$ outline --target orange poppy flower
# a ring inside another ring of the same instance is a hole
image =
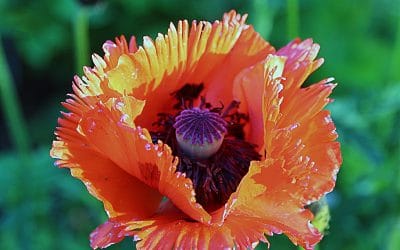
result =
[[[172,23],[166,35],[159,34],[155,40],[144,37],[142,46],[138,47],[133,36],[128,44],[124,37],[117,38],[115,42],[107,41],[103,46],[105,57],[93,56],[94,68],[85,67],[83,78],[75,77],[72,87],[74,91],[63,104],[69,111],[60,118],[51,153],[59,167],[69,167],[72,175],[83,182],[91,194],[103,202],[109,220],[95,230],[90,237],[91,248],[103,248],[120,241],[127,236],[133,236],[139,249],[186,249],[253,248],[260,241],[268,242],[266,236],[283,233],[294,243],[311,250],[323,237],[310,223],[314,215],[305,207],[333,189],[337,173],[342,160],[336,132],[329,111],[322,109],[331,101],[328,97],[335,85],[330,78],[304,88],[300,86],[324,61],[316,58],[319,46],[310,40],[296,40],[277,51],[245,22],[246,18],[232,11],[213,23],[180,21],[176,27]]]

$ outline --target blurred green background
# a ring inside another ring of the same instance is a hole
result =
[[[75,0],[0,0],[0,30],[2,50],[0,54],[0,89],[1,93],[0,134],[0,249],[89,249],[88,236],[91,231],[106,219],[101,203],[90,196],[82,184],[70,176],[67,170],[55,168],[49,154],[61,102],[71,90],[71,82],[74,74],[80,71],[82,64],[88,61],[90,54],[95,52],[102,55],[101,47],[103,42],[121,34],[134,35],[139,38],[146,34],[155,37],[158,32],[165,33],[169,23],[182,19],[213,20],[220,19],[223,13],[232,9],[249,14],[249,22],[278,49],[296,36],[303,38],[311,37],[321,45],[320,57],[325,57],[325,63],[307,82],[314,82],[333,75],[339,84],[333,95],[335,102],[329,105],[342,145],[344,163],[339,174],[335,191],[328,195],[332,218],[327,235],[319,245],[319,249],[381,249],[400,250],[400,20],[400,0],[331,0],[327,1],[311,0],[295,1],[264,0],[244,1],[227,0],[209,1],[182,0],[132,1],[125,0],[103,1],[84,6]],[[297,249],[283,236],[275,236],[271,238],[272,249]],[[130,249],[133,245],[129,239],[109,249]],[[88,53],[85,52],[85,31],[88,26]],[[75,56],[76,51],[83,51],[79,57]],[[17,92],[14,99],[13,88]]]

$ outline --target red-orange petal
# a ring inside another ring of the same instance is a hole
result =
[[[105,248],[111,245],[122,241],[125,237],[133,235],[133,233],[126,230],[126,226],[118,220],[109,220],[96,228],[90,235],[90,245],[92,249]]]
[[[313,43],[312,39],[307,39],[303,41],[299,39],[295,39],[287,45],[277,51],[275,55],[287,57],[283,74],[284,80],[285,78],[284,85],[285,87],[282,91],[281,95],[286,98],[290,98],[295,95],[297,91],[305,81],[309,75],[321,66],[324,60],[322,58],[316,59],[320,46],[317,44]]]
[[[144,109],[144,115],[138,117],[137,122],[140,126],[149,128],[156,117],[157,113],[167,112],[173,109],[171,103],[176,101],[170,94],[187,83],[205,84],[207,98],[217,106],[222,100],[227,106],[232,100],[232,80],[239,71],[265,58],[267,54],[275,51],[251,26],[245,24],[246,15],[242,16],[232,11],[224,15],[223,20],[212,23],[202,21],[198,23],[194,21],[190,28],[187,21],[180,21],[176,27],[172,23],[166,35],[159,34],[155,40],[144,36],[143,46],[137,47],[134,39],[129,46],[124,37],[117,39],[116,43],[107,40],[103,47],[106,54],[104,60],[95,55],[94,59],[95,67],[91,70],[96,73],[95,86],[114,97],[120,95],[131,95],[139,99],[146,99],[147,103]],[[94,95],[100,91],[92,91]]]
[[[142,218],[151,215],[153,211],[157,208],[162,197],[159,193],[134,177],[129,175],[108,158],[98,152],[88,141],[85,137],[76,132],[76,128],[81,116],[75,113],[65,113],[63,118],[58,119],[60,126],[56,132],[58,140],[53,142],[53,146],[51,152],[51,156],[59,160],[56,162],[57,166],[70,168],[72,175],[81,180],[88,187],[89,192],[104,203],[105,209],[110,217],[122,216],[128,214],[133,218]],[[69,98],[67,105],[73,110],[82,112],[89,111],[88,107]],[[136,206],[139,201],[144,206]],[[124,192],[124,190],[130,190],[130,192]]]
[[[129,174],[168,197],[175,205],[189,216],[194,219],[205,223],[210,220],[210,216],[196,201],[192,183],[190,179],[186,178],[184,174],[176,172],[177,159],[172,156],[171,149],[166,145],[160,142],[155,145],[152,142],[149,133],[145,129],[129,127],[125,121],[126,117],[124,113],[120,112],[119,107],[127,104],[120,100],[111,106],[111,110],[101,104],[89,111],[83,116],[78,128],[80,132],[87,138],[88,143],[94,147],[97,151],[113,162]]]
[[[264,141],[258,139],[251,139],[263,145],[260,152],[265,154],[265,160],[260,162],[252,162],[249,172],[242,180],[236,192],[231,197],[224,211],[226,218],[237,211],[257,217],[267,225],[271,225],[288,235],[290,239],[308,249],[312,248],[322,237],[310,224],[313,215],[303,207],[333,189],[337,172],[341,162],[339,144],[334,141],[337,137],[334,126],[328,112],[322,110],[329,101],[328,97],[335,85],[329,84],[330,79],[300,90],[300,86],[308,75],[318,66],[318,62],[312,60],[316,57],[317,46],[313,45],[311,41],[306,41],[298,46],[296,42],[279,54],[287,54],[283,75],[285,80],[281,80],[280,76],[273,77],[278,65],[271,67],[265,67],[264,76],[260,64],[240,74],[236,81],[242,92],[238,91],[247,102],[247,106],[250,114],[250,122],[262,120]],[[251,118],[252,108],[256,114],[262,112],[262,117]],[[251,105],[258,105],[262,101],[262,109],[258,110]],[[265,65],[273,66],[272,61],[267,59]],[[253,90],[247,90],[244,86],[255,86]],[[289,49],[295,49],[292,56]],[[260,128],[252,125],[259,132]],[[269,56],[273,58],[281,58],[277,56]],[[254,99],[249,101],[250,97]]]
[[[142,218],[150,215],[155,212],[163,195],[167,196],[175,205],[195,220],[201,221],[205,223],[210,220],[210,216],[200,205],[196,203],[195,196],[191,180],[176,171],[177,160],[171,154],[170,148],[160,142],[156,145],[153,144],[147,130],[135,127],[133,122],[142,109],[145,103],[132,97],[112,98],[104,105],[101,101],[94,105],[91,96],[87,102],[82,99],[69,99],[66,104],[69,109],[76,112],[68,113],[59,122],[61,126],[57,131],[58,139],[55,143],[50,155],[61,160],[57,163],[74,169],[73,174],[85,182],[95,196],[103,201],[109,214],[113,217],[125,214],[133,218]],[[138,194],[135,194],[134,187],[127,193],[123,187],[128,185],[130,179],[133,186],[138,185]],[[121,178],[121,183],[111,187],[107,186],[110,179],[117,181]],[[97,194],[110,192],[109,195],[102,196]],[[113,205],[125,204],[117,209]],[[137,202],[145,204],[137,207]],[[97,166],[103,167],[99,170]],[[138,199],[133,198],[137,195]],[[126,179],[126,183],[122,181]]]
[[[117,243],[121,241],[126,237],[135,235],[135,231],[128,229],[133,223],[133,219],[125,217],[118,217],[116,218],[112,218],[96,228],[90,235],[90,245],[92,249],[105,248],[113,244]],[[149,225],[153,225],[153,221],[139,221],[134,224],[139,228],[143,228]]]
[[[196,222],[189,221],[170,216],[159,217],[155,217],[151,225],[139,228],[141,225],[133,224],[127,228],[131,230],[137,230],[134,237],[139,240],[136,246],[139,249],[226,249],[231,248],[246,249],[253,248],[257,245],[259,241],[266,241],[264,234],[265,225],[257,218],[248,217],[247,215],[233,214],[225,220],[223,225],[207,225]]]
[[[267,155],[271,158],[282,157],[293,164],[286,164],[285,167],[294,178],[306,176],[310,180],[308,188],[302,192],[309,202],[317,200],[323,195],[333,189],[336,180],[336,176],[342,161],[340,151],[339,143],[335,141],[337,137],[334,124],[330,118],[329,112],[321,109],[329,102],[328,96],[331,92],[334,85],[323,82],[303,89],[299,89],[296,94],[284,105],[284,101],[280,108],[281,118],[276,120],[276,124],[275,131],[271,131],[270,143],[266,149]],[[310,162],[309,167],[295,170],[294,165],[301,160]]]
[[[252,26],[247,25],[244,26],[239,38],[224,61],[221,63],[222,67],[216,67],[215,73],[212,74],[212,78],[206,88],[206,97],[209,102],[216,104],[220,102],[228,105],[234,98],[233,88],[234,79],[240,71],[254,65],[263,60],[270,54],[274,53],[275,49],[267,42],[262,38],[260,34],[256,32]]]
[[[265,160],[267,161],[252,162],[248,173],[242,180],[237,190],[231,197],[229,203],[233,203],[230,209],[226,211],[227,215],[226,220],[233,214],[240,214],[254,218],[258,218],[259,223],[264,225],[263,229],[266,234],[271,235],[274,233],[285,233],[295,244],[299,244],[307,249],[312,249],[314,245],[320,241],[322,236],[310,223],[313,217],[312,213],[303,207],[303,198],[299,193],[299,189],[300,182],[296,183],[284,168],[285,160]]]
[[[259,151],[263,154],[265,141],[264,143],[265,138],[271,138],[269,137],[271,126],[268,120],[275,119],[279,111],[279,106],[281,101],[277,94],[281,88],[280,84],[282,72],[284,68],[285,58],[272,55],[269,55],[264,62],[259,63],[249,68],[242,71],[235,79],[233,91],[236,100],[240,100],[240,111],[249,114],[249,126],[247,129],[247,140],[259,146]]]

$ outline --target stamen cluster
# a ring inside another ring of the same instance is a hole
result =
[[[235,190],[243,177],[248,171],[251,160],[260,160],[260,156],[255,149],[256,145],[250,143],[244,140],[244,132],[243,128],[247,121],[247,115],[238,111],[239,103],[233,100],[227,107],[214,107],[206,101],[204,97],[199,97],[203,89],[203,84],[187,84],[173,94],[178,102],[173,106],[177,114],[160,113],[158,121],[154,123],[159,129],[151,132],[153,142],[160,140],[169,145],[173,151],[174,155],[178,156],[180,160],[176,170],[183,173],[192,180],[196,193],[197,202],[201,204],[208,210],[213,210],[221,207]],[[200,98],[200,105],[195,108],[193,104]]]

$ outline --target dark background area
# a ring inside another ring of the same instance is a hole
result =
[[[0,29],[1,41],[8,66],[0,65],[1,70],[10,69],[23,119],[19,122],[14,122],[6,116],[4,102],[0,114],[0,249],[89,249],[88,235],[95,227],[106,219],[101,203],[89,195],[82,183],[72,178],[66,170],[54,167],[49,152],[62,101],[71,90],[72,77],[82,69],[76,65],[74,31],[80,13],[86,13],[88,17],[90,54],[95,53],[103,55],[101,47],[104,42],[122,34],[136,36],[139,43],[145,34],[155,38],[158,33],[165,33],[170,22],[176,23],[180,19],[213,21],[221,18],[222,14],[232,9],[249,14],[249,21],[275,48],[280,48],[294,38],[288,26],[288,11],[293,10],[294,0],[214,1],[178,0],[135,1],[92,1],[98,3],[84,6],[73,0],[40,0],[36,1],[20,0],[0,0]],[[328,106],[337,127],[341,142],[344,162],[338,177],[336,190],[327,196],[332,218],[328,234],[319,245],[319,249],[400,249],[400,47],[400,0],[330,0],[326,1],[304,0],[298,2],[296,33],[303,39],[311,37],[322,46],[319,56],[325,58],[325,63],[307,82],[311,83],[333,75],[339,84],[333,94],[334,102]],[[294,249],[284,235],[270,237],[273,249]],[[23,124],[18,134],[23,136],[26,146],[15,146],[15,136],[10,132],[12,128],[18,128]],[[129,239],[109,249],[129,249],[133,246]]]

